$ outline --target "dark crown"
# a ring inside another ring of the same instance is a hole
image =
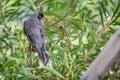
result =
[[[39,16],[44,17],[44,14],[40,12],[39,15]]]

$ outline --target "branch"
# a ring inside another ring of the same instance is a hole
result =
[[[9,43],[5,40],[2,38],[0,38],[0,40],[4,42],[6,45],[6,46],[10,48],[12,56],[13,54],[14,56],[13,45]]]
[[[47,26],[52,26],[58,23],[63,20],[66,16],[70,14],[70,13],[76,6],[79,1],[80,0],[77,0],[73,5],[69,11],[61,18],[57,20],[56,20],[49,25]]]
[[[101,80],[101,79],[104,75],[112,66],[120,56],[120,29],[118,29],[115,33],[110,39],[107,43],[104,48],[101,52],[97,57],[95,60],[90,66],[86,72],[86,73],[81,80]]]
[[[2,5],[1,0],[0,1],[0,9],[3,20],[5,27],[7,27],[7,22],[6,22],[4,10],[2,9]]]
[[[32,47],[30,43],[30,55],[29,64],[29,68],[32,68]],[[31,73],[34,73],[32,72],[34,71],[30,70]]]

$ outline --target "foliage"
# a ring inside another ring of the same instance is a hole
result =
[[[84,73],[87,68],[98,54],[104,46],[116,29],[119,27],[120,23],[120,0],[0,0],[0,55],[0,79],[3,80],[22,80],[31,80],[35,79],[44,80],[78,80]],[[46,28],[46,34],[48,41],[46,48],[47,46],[47,52],[49,55],[52,62],[53,68],[47,67],[43,69],[39,69],[38,66],[37,54],[33,54],[33,68],[29,68],[28,66],[29,54],[29,43],[26,38],[23,31],[23,22],[36,10],[40,11],[44,13],[46,17],[44,21],[43,21]],[[104,80],[119,80],[120,78],[119,73],[120,75],[120,65],[119,67],[120,62],[117,62],[109,72],[105,75]],[[30,70],[32,70],[33,74],[30,73]]]

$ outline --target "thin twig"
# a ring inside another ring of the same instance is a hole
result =
[[[5,27],[7,27],[7,22],[6,22],[4,10],[2,9],[2,5],[1,0],[0,1],[0,9],[3,20]]]
[[[84,58],[86,61],[88,59],[88,55],[94,51],[95,51],[96,47],[99,42],[101,38],[109,29],[108,27],[103,30],[105,31],[100,32],[98,35],[98,37],[95,44],[93,44],[91,48],[86,52],[85,51],[84,55],[85,53]]]
[[[32,46],[30,44],[30,55],[29,64],[29,68],[32,68]],[[30,70],[31,73],[34,73],[32,72],[34,71]]]
[[[57,20],[56,20],[49,25],[48,25],[47,29],[49,26],[52,26],[58,23],[64,19],[69,13],[70,15],[70,13],[76,6],[79,1],[80,0],[77,0],[73,5],[69,11],[61,18]]]
[[[36,10],[34,11],[38,12],[40,7],[42,6],[41,1],[38,5]]]
[[[101,32],[98,34],[98,37],[95,44],[93,44],[93,45],[86,53],[85,51],[85,56],[84,56],[87,61],[88,54],[92,53],[92,51],[94,51],[97,45],[101,38],[109,29],[110,24],[112,21],[113,20],[109,20],[106,24],[106,28]]]
[[[69,80],[69,76],[71,75],[73,67],[74,60],[72,59],[70,62],[70,66],[69,71],[68,71],[66,80]]]

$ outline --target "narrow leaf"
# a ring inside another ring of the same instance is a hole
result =
[[[60,73],[53,68],[45,67],[46,70],[62,78],[65,79]]]

